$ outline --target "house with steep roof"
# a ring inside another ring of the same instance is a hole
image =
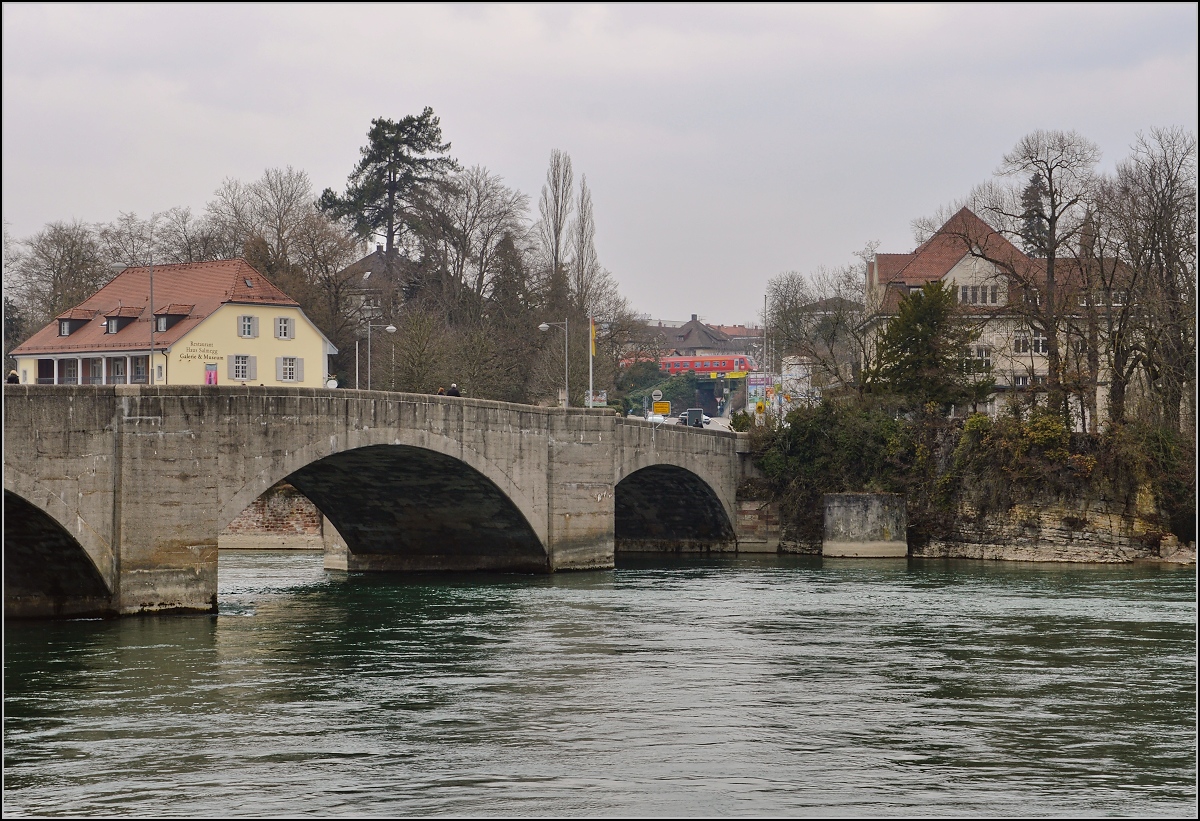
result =
[[[18,362],[19,381],[24,384],[145,384],[168,385],[237,384],[323,387],[328,377],[329,357],[338,351],[304,313],[299,304],[242,259],[206,262],[127,268],[85,301],[61,314],[10,353]]]
[[[978,323],[979,339],[964,354],[995,376],[997,392],[1026,392],[1036,396],[1049,377],[1049,340],[1033,320],[1049,278],[1045,259],[1030,257],[966,207],[957,212],[911,253],[877,253],[865,269],[870,328],[879,334],[898,310],[901,298],[931,282],[943,282],[954,295],[963,314]],[[1087,282],[1098,280],[1092,273],[1078,259],[1055,259],[1055,288],[1058,322],[1062,322],[1063,382],[1092,386],[1095,407],[1087,408],[1080,391],[1072,397],[1074,414],[1081,427],[1105,408],[1108,378],[1104,372],[1084,373],[1086,341],[1079,337],[1080,311],[1075,309],[1093,299],[1120,299],[1120,288],[1109,294],[1088,294]],[[1123,265],[1110,272],[1110,279],[1120,284]],[[988,412],[995,412],[994,396]]]
[[[877,253],[867,267],[866,292],[869,324],[877,336],[897,312],[901,299],[935,280],[949,287],[964,314],[978,323],[979,338],[965,355],[996,378],[997,394],[1037,393],[1048,378],[1047,337],[1029,321],[1029,312],[1020,310],[1021,302],[1038,299],[1038,285],[1046,279],[1046,261],[1029,257],[969,209],[962,208],[911,253]],[[1077,299],[1073,291],[1081,281],[1079,262],[1060,259],[1056,261],[1060,299]],[[995,397],[988,404],[988,412],[996,412]]]

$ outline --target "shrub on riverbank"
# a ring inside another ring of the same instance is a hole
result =
[[[778,504],[782,521],[791,538],[810,543],[820,542],[823,526],[822,494],[840,492],[886,492],[906,496],[910,544],[948,536],[963,501],[981,513],[1005,512],[1017,504],[1110,502],[1132,513],[1148,487],[1168,529],[1184,541],[1195,540],[1195,451],[1189,437],[1144,425],[1111,426],[1103,435],[1073,434],[1058,415],[1039,410],[1001,414],[996,420],[976,413],[963,420],[948,419],[933,403],[915,411],[888,400],[869,397],[861,402],[821,405],[793,410],[781,422],[772,418],[751,430],[754,457],[765,477],[759,488]]]

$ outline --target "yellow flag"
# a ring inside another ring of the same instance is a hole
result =
[[[596,334],[594,318],[589,318],[590,328],[590,345],[591,355],[594,357],[596,353]]]

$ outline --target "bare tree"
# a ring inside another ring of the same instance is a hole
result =
[[[566,267],[569,240],[567,234],[568,222],[574,207],[572,199],[573,183],[573,172],[569,155],[557,149],[552,149],[546,180],[542,188],[539,203],[540,221],[538,225],[547,267],[549,307],[553,310],[566,310],[569,296]]]
[[[165,263],[194,263],[226,258],[217,235],[207,219],[195,216],[189,207],[174,207],[163,213],[155,241],[156,255]]]
[[[1037,130],[1022,138],[1003,158],[993,181],[975,187],[965,202],[974,214],[956,213],[937,228],[941,234],[955,238],[966,252],[991,264],[1008,291],[1007,312],[1045,338],[1049,404],[1065,416],[1071,415],[1064,383],[1066,359],[1064,348],[1067,321],[1077,309],[1078,294],[1083,285],[1079,278],[1079,243],[1093,208],[1098,181],[1094,170],[1100,155],[1096,145],[1075,132]],[[933,234],[936,218],[915,223],[919,237]]]
[[[1136,300],[1145,307],[1141,309],[1145,375],[1161,422],[1176,428],[1184,421],[1183,405],[1186,398],[1193,423],[1195,418],[1196,318],[1197,178],[1196,135],[1181,128],[1161,128],[1139,136],[1130,157],[1117,169],[1118,203],[1121,207],[1118,224],[1128,261],[1142,287],[1135,290]]]
[[[572,279],[571,288],[574,306],[579,313],[589,316],[593,315],[596,305],[602,272],[595,247],[595,222],[590,190],[587,185],[586,175],[582,175],[578,196],[577,215],[571,225],[570,234],[570,248],[572,257],[570,265]]]
[[[17,243],[17,250],[6,269],[5,290],[14,292],[18,303],[28,314],[31,328],[38,328],[62,312],[82,302],[112,279],[114,273],[95,229],[86,223],[74,222],[53,222],[28,239]]]
[[[109,262],[130,265],[146,265],[157,258],[161,262],[161,256],[156,252],[154,230],[158,221],[156,214],[144,220],[131,212],[121,212],[117,220],[109,223],[101,223],[96,228],[98,237],[105,256]]]
[[[819,269],[809,277],[794,271],[783,273],[769,281],[764,320],[770,332],[772,346],[780,355],[801,357],[811,368],[814,384],[831,387],[855,384],[861,393],[868,384],[877,364],[873,344],[874,334],[870,320],[878,313],[874,295],[866,289],[867,267],[873,259],[876,243],[870,243],[859,253],[860,263],[833,269]]]

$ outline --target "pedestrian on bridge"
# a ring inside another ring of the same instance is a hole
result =
[[[452,396],[457,397],[461,396],[460,391],[456,383],[452,383],[449,389],[446,393],[447,396]]]

